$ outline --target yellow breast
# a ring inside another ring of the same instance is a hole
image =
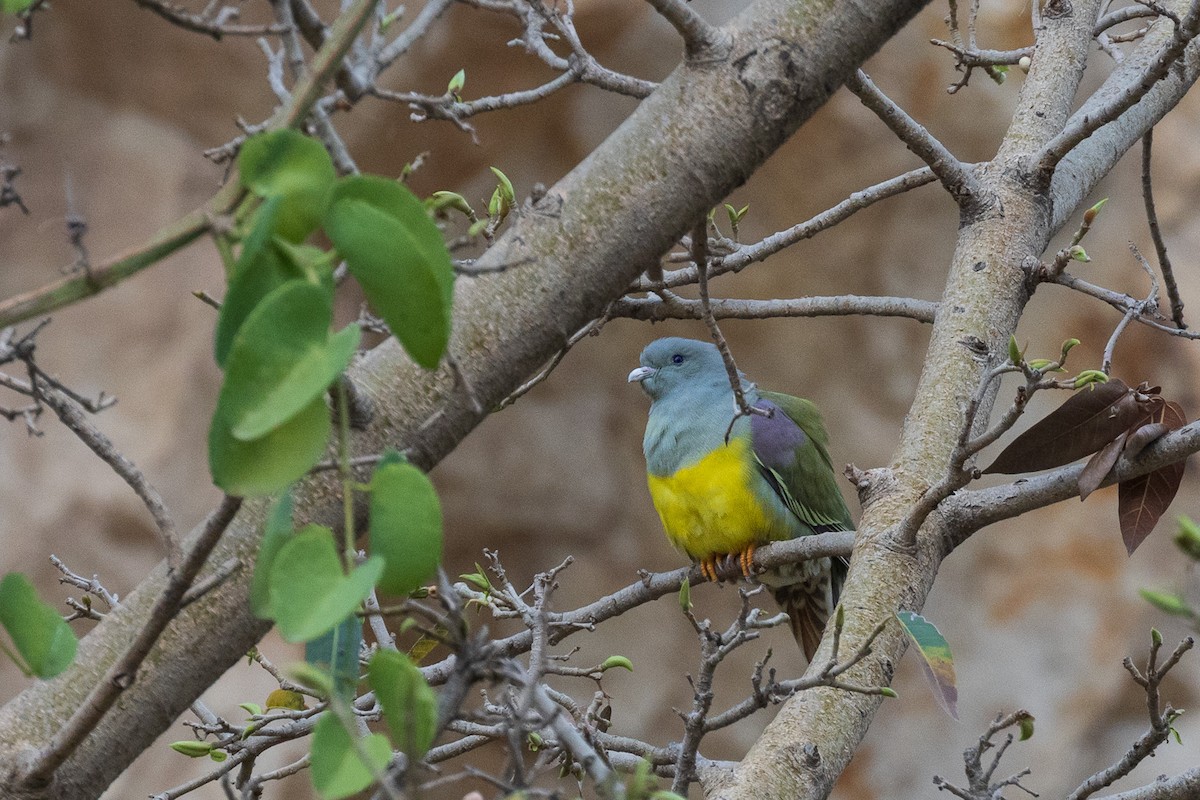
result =
[[[648,475],[649,490],[668,537],[674,545],[692,557],[700,559],[716,554],[740,552],[751,545],[789,537],[784,523],[757,498],[751,483],[754,467],[747,440],[736,439],[669,476]]]

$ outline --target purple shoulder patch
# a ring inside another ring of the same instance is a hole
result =
[[[772,469],[784,469],[791,466],[795,462],[796,451],[806,443],[808,438],[802,429],[775,404],[767,400],[760,400],[754,405],[758,408],[769,409],[774,412],[771,416],[752,415],[750,420],[753,451],[763,464]]]

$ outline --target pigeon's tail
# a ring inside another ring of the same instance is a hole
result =
[[[826,624],[839,597],[846,569],[844,560],[824,558],[804,563],[797,581],[773,588],[775,599],[788,616],[794,637],[802,649],[807,660],[811,663],[822,638]]]

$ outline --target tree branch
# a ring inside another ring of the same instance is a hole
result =
[[[683,0],[648,0],[655,10],[673,26],[684,40],[688,60],[713,60],[722,58],[727,53],[731,46],[729,35],[721,29],[711,25],[689,5]]]
[[[847,86],[909,149],[926,163],[965,214],[971,213],[976,205],[981,202],[979,185],[969,170],[934,136],[883,93],[861,69],[847,81]]]
[[[785,317],[866,316],[899,317],[932,324],[937,308],[936,302],[908,298],[843,295],[835,297],[808,297],[792,299],[755,300],[751,299],[710,299],[710,305],[713,316],[718,319],[765,319]],[[614,302],[608,310],[609,317],[622,317],[646,321],[662,321],[668,319],[703,319],[701,301],[684,298],[672,294],[665,297],[623,298]]]

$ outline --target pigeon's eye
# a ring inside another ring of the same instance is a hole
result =
[[[684,360],[684,355],[676,353],[671,358],[672,363],[677,364],[681,364]]]

